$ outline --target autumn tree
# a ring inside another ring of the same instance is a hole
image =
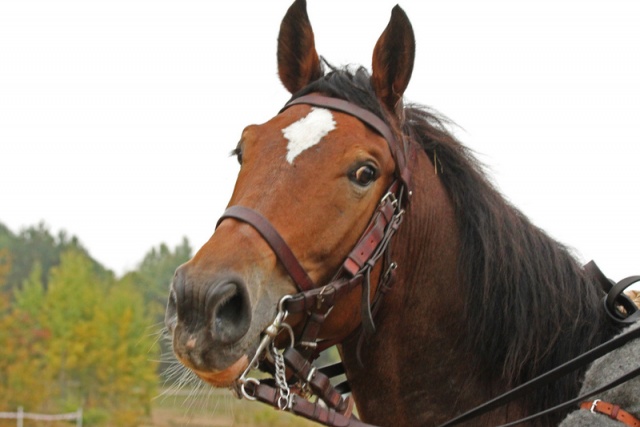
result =
[[[5,399],[10,405],[44,411],[74,410],[82,406],[86,417],[98,425],[100,421],[120,426],[133,426],[145,412],[157,384],[156,368],[157,350],[154,336],[149,332],[153,319],[146,308],[142,293],[130,279],[117,281],[96,271],[93,261],[81,251],[70,249],[60,254],[60,264],[49,271],[46,288],[41,279],[41,267],[37,264],[29,277],[14,294],[15,303],[7,316],[2,318],[0,324],[0,403]]]
[[[0,409],[14,411],[19,405],[28,410],[39,408],[50,397],[45,355],[50,333],[38,321],[39,311],[45,298],[40,277],[41,270],[38,265],[25,282],[24,293],[16,292],[19,300],[11,307],[5,307],[4,315],[0,317]]]

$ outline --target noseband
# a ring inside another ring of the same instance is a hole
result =
[[[328,284],[320,287],[315,285],[280,234],[266,218],[252,209],[238,205],[229,207],[219,219],[218,225],[228,217],[251,225],[269,245],[297,287],[300,293],[282,298],[274,322],[267,328],[256,353],[248,368],[238,381],[238,395],[253,400],[260,400],[280,409],[286,409],[312,420],[333,426],[367,426],[351,416],[352,400],[341,395],[344,390],[331,385],[328,377],[341,374],[341,370],[333,366],[317,369],[311,365],[321,352],[342,340],[321,341],[318,337],[321,326],[336,302],[345,294],[361,285],[362,297],[361,312],[363,337],[375,333],[373,318],[379,307],[381,298],[391,287],[395,279],[396,263],[390,259],[389,243],[402,221],[404,213],[403,203],[408,203],[411,195],[408,162],[408,141],[402,138],[402,144],[398,143],[391,128],[373,113],[345,100],[314,94],[300,97],[287,103],[281,112],[291,106],[303,104],[326,108],[348,114],[359,119],[386,139],[395,162],[395,179],[380,201],[369,223],[358,241]],[[296,337],[284,320],[288,314],[305,314],[306,319],[301,333]],[[371,274],[374,267],[383,256],[386,267],[379,278],[376,293],[372,302],[370,298]],[[281,353],[275,348],[274,339],[283,329],[287,329],[291,338],[290,347]],[[249,370],[258,367],[273,374],[272,382],[245,377]],[[310,396],[318,396],[316,403],[309,400]],[[292,394],[290,384],[297,388]],[[291,375],[287,379],[287,367]]]

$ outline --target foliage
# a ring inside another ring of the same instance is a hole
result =
[[[145,255],[136,272],[139,276],[139,280],[144,292],[145,300],[149,302],[155,302],[160,308],[161,313],[157,316],[158,321],[162,321],[168,293],[169,286],[177,267],[190,259],[192,255],[192,250],[186,238],[184,238],[181,244],[175,247],[172,252],[166,244],[160,244],[157,248],[153,248]]]
[[[19,288],[14,288],[13,294],[0,294],[0,348],[0,410],[12,410],[21,405],[28,411],[58,412],[62,409],[72,411],[80,407],[85,408],[85,425],[104,425],[133,426],[148,412],[151,398],[155,395],[157,382],[156,368],[157,346],[149,328],[154,321],[139,285],[131,277],[116,280],[87,255],[85,251],[72,246],[59,253],[59,263],[50,267],[46,276],[40,259],[33,259],[33,268]]]
[[[0,410],[14,411],[18,406],[23,406],[25,411],[54,413],[75,411],[80,406],[84,411],[84,426],[138,426],[141,418],[150,416],[152,398],[157,395],[159,347],[156,333],[161,327],[168,288],[176,268],[191,257],[191,248],[186,238],[172,250],[165,244],[152,248],[144,257],[136,270],[119,279],[90,257],[76,237],[70,237],[64,232],[53,233],[42,223],[14,233],[0,222]]]
[[[123,279],[136,284],[143,294],[145,303],[155,322],[155,332],[160,335],[164,329],[164,316],[169,286],[177,267],[190,259],[192,255],[192,250],[186,238],[184,238],[181,244],[176,246],[173,251],[165,244],[161,244],[157,247],[152,248],[144,257],[137,270],[126,275]],[[169,378],[165,373],[172,366],[174,361],[170,344],[167,340],[158,339],[160,354],[167,355],[168,360],[164,360],[158,366],[158,375],[164,378]]]
[[[0,289],[4,288],[11,270],[11,263],[12,257],[8,247],[0,247]]]
[[[46,376],[45,348],[49,335],[39,327],[30,314],[16,307],[0,318],[0,410],[6,409],[13,410],[19,406],[23,406],[27,409],[38,407],[49,398],[49,390],[44,385],[48,383]]]
[[[54,236],[43,222],[36,226],[32,226],[20,231],[17,235],[13,233],[5,226],[0,223],[0,251],[8,252],[10,256],[9,268],[4,283],[0,281],[0,290],[14,289],[20,286],[33,270],[36,263],[41,265],[41,282],[47,287],[49,270],[60,263],[60,255],[68,249],[74,249],[82,253],[90,259],[87,251],[82,246],[76,236],[69,237],[63,230]],[[93,260],[90,261],[98,274],[109,275],[106,269]],[[0,278],[2,274],[3,262],[2,252],[0,252]]]

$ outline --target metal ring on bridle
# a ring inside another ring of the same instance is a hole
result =
[[[257,401],[256,397],[252,396],[246,391],[245,387],[248,382],[257,386],[260,384],[258,379],[252,378],[245,378],[243,382],[241,383],[240,388],[241,393],[244,398],[251,401]]]

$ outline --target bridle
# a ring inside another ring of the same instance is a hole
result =
[[[321,352],[340,342],[343,338],[324,341],[318,338],[321,326],[339,299],[360,285],[362,294],[360,342],[375,331],[373,320],[383,296],[393,286],[397,264],[391,260],[389,245],[402,222],[405,212],[404,207],[411,198],[411,177],[408,166],[409,157],[409,141],[403,137],[400,144],[390,127],[374,114],[348,101],[312,93],[295,99],[285,105],[281,112],[293,105],[303,104],[327,108],[348,114],[359,119],[386,139],[395,162],[395,179],[381,199],[368,225],[354,247],[328,284],[318,287],[314,284],[285,241],[269,221],[258,212],[243,206],[231,206],[223,213],[218,222],[231,218],[248,224],[254,228],[270,246],[300,292],[283,297],[279,302],[275,319],[265,330],[257,349],[247,368],[236,382],[234,391],[239,398],[258,400],[281,410],[286,410],[324,425],[334,427],[376,427],[362,422],[352,415],[353,399],[342,395],[350,390],[347,382],[333,386],[329,378],[344,374],[344,369],[340,363],[321,368],[312,365]],[[605,354],[640,336],[640,327],[619,336],[514,389],[507,392],[445,423],[441,427],[452,426],[484,414],[588,364]],[[610,318],[618,324],[630,324],[640,319],[640,312],[622,295],[625,288],[640,280],[640,276],[630,277],[613,286],[591,262],[586,268],[602,285],[605,292],[604,306]],[[640,367],[603,386],[548,410],[501,426],[512,426],[569,406],[616,386],[640,374]],[[373,301],[370,300],[371,273],[374,267],[383,257],[384,265]],[[302,314],[306,319],[298,337],[285,321],[289,314]],[[289,345],[282,353],[275,345],[276,337],[284,331],[289,335]],[[259,369],[271,374],[273,379],[259,380],[248,376],[251,369]],[[627,314],[623,315],[616,309],[616,305],[624,306]]]
[[[318,336],[322,325],[337,301],[356,287],[361,286],[362,336],[370,336],[375,330],[373,319],[380,306],[381,299],[394,283],[397,264],[391,260],[389,245],[402,222],[405,212],[403,206],[409,202],[411,195],[411,177],[408,166],[409,154],[409,142],[404,138],[399,142],[390,126],[373,113],[350,102],[340,99],[317,94],[309,94],[287,102],[281,112],[294,105],[306,104],[342,112],[357,118],[386,139],[395,163],[395,179],[384,194],[362,235],[328,284],[317,288],[280,234],[266,218],[256,211],[244,206],[231,206],[223,213],[218,222],[231,218],[251,225],[268,244],[300,292],[281,298],[274,321],[266,329],[252,361],[236,383],[236,395],[252,400],[259,400],[282,410],[287,410],[328,426],[368,426],[350,415],[353,405],[352,397],[342,397],[346,386],[332,386],[330,377],[344,373],[341,364],[316,369],[312,364],[321,352],[343,340],[320,340]],[[370,300],[371,273],[375,266],[384,256],[384,265],[373,301]],[[303,314],[306,319],[298,337],[284,320],[290,314]],[[275,338],[283,331],[288,331],[290,346],[281,353],[274,344]],[[272,380],[259,380],[248,377],[249,371],[258,368],[274,375]],[[314,396],[318,398],[313,402],[309,399]]]

